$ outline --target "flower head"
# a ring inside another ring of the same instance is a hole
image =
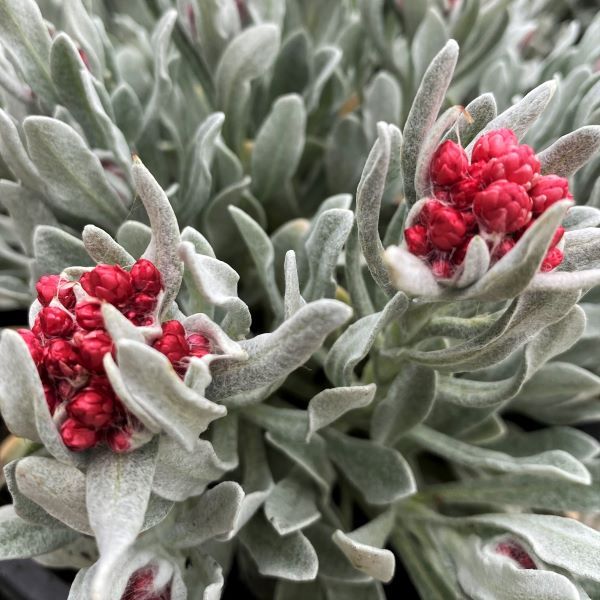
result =
[[[430,170],[431,178],[434,185],[443,187],[447,186],[451,186],[461,180],[467,170],[469,162],[466,154],[463,148],[451,140],[447,140],[439,146],[432,158]]]
[[[73,332],[75,324],[71,315],[63,309],[57,307],[49,306],[42,309],[38,315],[41,331],[44,336],[49,338],[54,337],[67,337]]]
[[[107,425],[112,421],[115,410],[115,403],[113,395],[105,389],[92,387],[86,387],[74,397],[67,407],[68,414],[73,417],[82,424],[93,429],[99,429]]]
[[[95,446],[99,439],[97,431],[82,424],[72,417],[65,420],[60,429],[60,433],[63,441],[68,448],[74,451],[81,451],[89,449]]]
[[[573,199],[569,191],[568,179],[554,175],[548,175],[539,178],[529,192],[531,198],[533,203],[533,214],[538,215],[542,213],[554,203],[564,199]]]
[[[524,227],[530,221],[532,214],[532,200],[522,186],[506,180],[501,180],[493,183],[485,189],[476,194],[473,204],[473,211],[482,227],[491,232],[498,233],[510,233],[515,232]]]
[[[162,285],[160,273],[153,263],[145,259],[139,259],[132,267],[130,272],[132,285],[137,292],[144,292],[151,295],[157,295],[162,289]]]
[[[472,156],[472,163],[486,162],[492,159],[504,156],[513,148],[518,145],[518,139],[512,130],[508,129],[497,129],[489,132],[480,137],[474,145]]]
[[[130,274],[118,265],[110,265],[100,264],[90,271],[84,274],[80,279],[80,283],[83,288],[89,295],[101,300],[104,300],[117,306],[124,304],[131,297],[133,289]]]

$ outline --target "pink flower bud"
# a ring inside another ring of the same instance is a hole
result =
[[[543,272],[547,272],[551,271],[559,266],[562,262],[564,258],[563,252],[559,248],[554,247],[554,248],[549,249],[541,265],[540,270]]]
[[[463,148],[451,140],[447,140],[438,147],[432,158],[430,169],[431,178],[434,185],[439,186],[450,186],[456,183],[466,174],[468,166],[468,158]]]
[[[509,557],[518,564],[521,569],[538,569],[532,558],[523,547],[523,546],[514,540],[507,540],[497,544],[495,549],[498,554]]]
[[[501,179],[476,194],[473,204],[473,211],[479,222],[487,231],[498,233],[511,233],[517,231],[526,225],[531,218],[532,201],[522,186]]]
[[[450,190],[450,201],[452,205],[458,209],[462,210],[470,208],[477,192],[481,190],[483,186],[479,180],[470,178],[465,178],[454,185]]]
[[[517,184],[523,186],[527,189],[531,187],[535,177],[540,173],[540,163],[535,154],[532,148],[526,145],[520,145],[512,148],[506,153],[499,157],[493,158],[483,167],[481,176],[483,181],[487,184],[501,180],[506,180]]]
[[[40,322],[41,331],[45,337],[66,337],[70,335],[74,328],[74,323],[73,319],[69,313],[62,309],[57,307],[49,306],[42,309],[38,315]]]
[[[99,439],[98,433],[94,430],[83,425],[73,418],[67,418],[62,425],[60,429],[60,433],[63,441],[68,448],[73,451],[81,451],[89,449],[93,447],[98,443]]]
[[[409,251],[413,254],[424,257],[424,256],[428,255],[432,248],[428,238],[426,226],[416,224],[404,231],[404,235],[407,245]]]
[[[106,440],[107,444],[112,451],[116,453],[123,453],[128,452],[131,447],[131,432],[127,429],[112,429],[106,433]]]
[[[36,290],[38,294],[38,301],[44,306],[48,306],[52,300],[56,297],[66,308],[70,309],[75,305],[76,299],[73,289],[74,285],[72,282],[67,282],[60,279],[59,275],[43,275],[36,284]]]
[[[134,289],[139,292],[144,292],[147,294],[156,295],[162,290],[162,285],[160,273],[153,263],[145,259],[139,259],[133,266],[130,272],[132,284]]]
[[[53,339],[49,341],[45,351],[44,363],[47,371],[51,377],[72,379],[73,380],[80,379],[87,373],[81,364],[81,358],[78,351],[69,341],[61,339]]]
[[[573,199],[569,191],[568,179],[554,175],[548,175],[539,178],[529,192],[533,202],[533,214],[538,215],[542,213],[554,203],[564,199]]]
[[[493,158],[497,158],[502,156],[509,152],[514,147],[518,145],[518,139],[512,130],[506,129],[497,129],[489,132],[478,139],[474,146],[472,156],[472,163],[476,163],[482,161],[486,162]]]
[[[82,328],[91,331],[97,329],[102,329],[104,326],[104,322],[101,309],[101,303],[93,300],[80,300],[75,307],[75,316],[77,324]]]
[[[458,246],[464,241],[467,231],[467,227],[461,213],[450,207],[438,208],[430,217],[428,227],[429,238],[432,244],[439,250],[448,251]]]
[[[37,336],[30,330],[26,329],[21,329],[16,330],[26,343],[33,360],[37,367],[42,363],[44,356],[44,351],[41,343]]]
[[[165,355],[174,366],[180,366],[181,361],[190,354],[190,349],[185,337],[185,332],[182,325],[176,321],[170,321],[163,324],[163,336],[154,342],[153,347]]]
[[[92,296],[115,305],[121,305],[127,302],[133,291],[130,274],[118,265],[112,265],[100,264],[90,271],[85,273],[80,279],[80,283],[85,291]]]
[[[135,295],[132,299],[125,314],[127,318],[137,325],[143,325],[148,324],[148,321],[152,322],[152,319],[148,317],[154,310],[157,304],[157,300],[156,296],[142,292]]]
[[[553,237],[551,241],[550,248],[553,248],[559,244],[563,237],[565,232],[565,228],[561,227],[558,227],[553,236]]]
[[[77,394],[67,406],[67,411],[69,415],[73,417],[82,424],[93,429],[99,429],[109,424],[113,418],[114,412],[114,400],[112,395],[103,390],[91,387],[87,387]]]
[[[204,336],[195,332],[194,334],[190,334],[187,338],[187,342],[190,348],[189,352],[190,356],[200,358],[212,352],[210,341]]]
[[[453,273],[453,267],[449,260],[442,258],[438,258],[433,261],[431,265],[432,270],[433,274],[437,277],[446,279],[451,277]]]
[[[78,332],[74,335],[74,341],[79,350],[81,358],[81,363],[88,369],[96,373],[102,373],[104,369],[102,360],[105,354],[111,353],[113,349],[113,342],[110,336],[104,330],[97,330],[86,333]]]
[[[515,245],[515,241],[510,238],[504,238],[498,245],[495,249],[493,253],[493,259],[498,260],[507,254]]]

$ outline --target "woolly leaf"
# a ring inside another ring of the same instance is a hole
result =
[[[87,253],[98,263],[113,264],[117,264],[124,267],[131,267],[136,260],[107,233],[103,230],[93,225],[88,225],[83,229],[82,238]]]
[[[253,191],[263,204],[282,192],[297,169],[304,147],[306,120],[306,111],[301,97],[291,93],[276,100],[270,113],[263,123],[256,137],[252,158]],[[286,130],[285,136],[280,135],[282,130]]]
[[[553,174],[564,177],[570,177],[589,161],[600,149],[600,126],[587,126],[565,135],[538,155],[544,174]]]
[[[316,552],[310,543],[302,533],[298,532],[291,533],[284,537],[280,536],[264,518],[257,516],[250,521],[240,533],[240,540],[248,550],[262,575],[282,578],[294,581],[303,581],[315,579],[318,569],[318,560]]]
[[[90,151],[85,143],[75,130],[58,120],[40,116],[29,116],[23,124],[31,157],[40,174],[44,179],[49,194],[47,199],[57,213],[80,222],[92,220],[103,228],[114,230],[126,216],[126,208],[109,185],[99,159]],[[85,215],[81,214],[80,205],[85,202]]]
[[[466,147],[484,127],[493,119],[497,116],[497,106],[494,96],[490,93],[480,95],[472,101],[465,107],[464,112],[458,120],[458,135],[454,129],[448,134],[447,138],[459,143]],[[474,6],[478,2],[472,2]]]
[[[397,125],[399,122],[402,104],[402,93],[396,80],[388,73],[384,71],[380,71],[375,76],[365,91],[365,96],[363,106],[363,117],[365,130],[370,139],[377,135],[377,123],[381,121]]]
[[[328,450],[334,462],[343,472],[352,484],[357,487],[367,502],[371,504],[387,504],[410,495],[415,492],[416,486],[413,475],[408,464],[399,452],[390,448],[385,448],[367,440],[353,438],[329,429],[326,435]]]
[[[326,389],[320,392],[309,401],[308,410],[309,427],[307,435],[307,441],[309,441],[313,433],[334,422],[349,411],[367,406],[372,402],[375,396],[376,388],[375,383],[363,386],[341,387]]]
[[[284,268],[285,278],[284,311],[284,319],[288,319],[306,304],[300,293],[298,272],[296,262],[296,256],[294,250],[289,250],[285,256]]]

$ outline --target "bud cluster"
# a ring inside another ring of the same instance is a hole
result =
[[[140,258],[129,272],[117,265],[100,264],[82,276],[79,281],[66,281],[55,275],[43,275],[36,284],[38,299],[42,307],[31,330],[20,330],[40,374],[49,409],[60,428],[60,434],[66,446],[74,451],[82,451],[104,443],[116,452],[124,452],[130,449],[132,436],[141,426],[119,401],[106,375],[103,363],[104,355],[114,352],[114,343],[105,327],[101,307],[103,302],[112,304],[136,326],[147,326],[155,324],[158,297],[162,290],[161,275],[152,262]],[[210,342],[200,334],[186,334],[182,325],[175,320],[163,324],[163,333],[153,346],[167,356],[180,376],[184,375],[188,356],[202,356],[210,352]]]
[[[430,173],[435,197],[426,201],[416,220],[404,233],[406,243],[410,252],[428,261],[435,275],[441,278],[449,278],[464,260],[469,243],[475,235],[480,235],[487,242],[493,263],[512,249],[522,235],[548,207],[560,200],[572,198],[567,179],[554,175],[541,176],[540,163],[532,148],[524,144],[519,144],[514,132],[508,129],[498,129],[485,134],[476,142],[470,163],[464,148],[449,139],[439,146],[431,160]],[[541,271],[551,271],[563,261],[563,254],[558,246],[565,230],[558,228],[541,267]]]

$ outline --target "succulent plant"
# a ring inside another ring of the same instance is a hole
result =
[[[0,283],[3,308],[30,304],[29,329],[3,331],[0,340],[0,411],[11,433],[28,441],[3,471],[14,504],[0,508],[0,558],[34,557],[45,566],[78,568],[70,600],[217,599],[234,567],[257,598],[378,599],[400,559],[423,598],[593,599],[600,596],[599,442],[574,426],[600,419],[599,326],[600,226],[598,96],[592,42],[600,24],[580,5],[585,32],[579,41],[567,23],[558,53],[546,48],[563,8],[552,2],[413,2],[288,0],[96,1],[0,0],[0,157],[3,246]],[[521,43],[531,24],[539,25],[538,36]]]

